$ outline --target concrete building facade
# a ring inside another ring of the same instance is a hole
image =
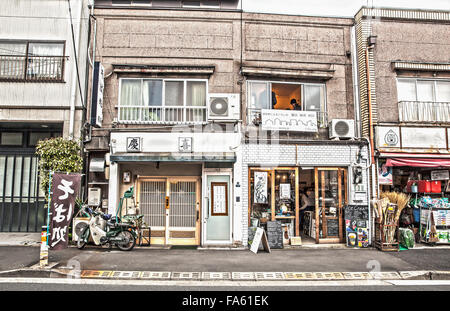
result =
[[[358,52],[358,81],[360,89],[360,111],[363,135],[372,141],[373,149],[374,167],[372,173],[373,196],[379,196],[380,192],[391,190],[410,192],[410,187],[406,187],[409,180],[433,180],[441,184],[440,194],[445,195],[448,177],[435,179],[432,175],[448,170],[449,160],[450,89],[450,57],[448,44],[450,15],[448,11],[372,8],[363,8],[355,15],[356,33],[356,41]]]
[[[129,213],[137,205],[152,233],[152,243],[171,245],[179,244],[212,246],[221,245],[246,247],[253,227],[279,220],[288,234],[293,238],[302,236],[313,243],[336,243],[345,241],[344,205],[351,203],[368,207],[368,142],[359,138],[359,128],[355,123],[352,46],[352,19],[249,13],[241,12],[233,1],[218,1],[214,7],[186,7],[180,1],[176,7],[166,8],[150,3],[139,6],[108,1],[95,1],[95,58],[104,68],[103,120],[101,127],[93,128],[86,149],[93,164],[89,174],[89,187],[101,189],[104,207],[112,213],[118,213],[118,203],[126,190],[133,187],[136,204],[126,203],[121,213]],[[265,182],[257,187],[261,195],[255,203],[255,173]],[[307,205],[301,195],[307,187],[314,190]]]
[[[88,1],[45,0],[41,1],[19,0],[7,0],[0,3],[0,111],[0,231],[38,231],[45,222],[45,210],[43,206],[43,192],[38,187],[39,181],[35,146],[40,139],[59,136],[79,140],[82,136],[82,128],[87,85],[86,72],[89,25],[89,16]]]

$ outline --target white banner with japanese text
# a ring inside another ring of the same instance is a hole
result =
[[[75,204],[75,200],[79,193],[81,182],[81,174],[76,174],[54,173],[52,178],[50,216],[50,227],[48,245],[51,250],[60,250],[68,247],[68,228],[72,219]]]

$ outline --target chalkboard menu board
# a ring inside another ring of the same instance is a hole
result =
[[[369,216],[369,207],[366,205],[349,205],[344,208],[344,215],[346,228],[347,238],[347,245],[349,246],[368,247],[368,238]]]
[[[362,227],[363,224],[367,224],[369,219],[369,210],[367,205],[349,205],[345,207],[344,212],[344,216],[346,220],[350,220],[351,223],[353,223],[359,227]]]
[[[283,232],[281,222],[277,221],[268,221],[267,224],[267,232],[268,240],[270,248],[278,249],[282,249],[283,247]]]
[[[327,219],[327,235],[328,237],[333,236],[339,236],[339,220],[337,219]]]

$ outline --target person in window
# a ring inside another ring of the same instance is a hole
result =
[[[272,109],[276,109],[275,106],[277,103],[276,95],[275,92],[272,91]]]
[[[299,215],[299,224],[301,229],[303,229],[303,223],[304,215],[306,211],[314,211],[315,207],[315,198],[314,191],[312,187],[310,187],[306,189],[305,193],[302,194],[301,199],[302,204],[299,210],[300,214]]]
[[[293,100],[292,98],[290,103],[291,105],[293,110],[301,110],[301,105],[298,104],[295,98]]]

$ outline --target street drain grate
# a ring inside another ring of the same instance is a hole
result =
[[[113,271],[95,270],[83,270],[80,275],[81,278],[110,278],[113,273]]]
[[[164,279],[162,280],[167,280],[171,278],[171,272],[159,272],[147,271],[143,271],[140,277],[142,279],[150,279],[159,280]]]
[[[231,278],[231,273],[229,272],[203,272],[201,278],[204,280],[230,280]]]
[[[199,272],[173,272],[171,278],[172,279],[190,279],[188,280],[195,279],[200,279],[201,275],[201,273]]]
[[[255,280],[255,274],[252,272],[232,272],[232,280]]]
[[[284,273],[282,272],[255,272],[255,276],[257,280],[283,280],[284,278]]]
[[[127,279],[139,279],[142,272],[136,271],[114,271],[110,277],[112,278]]]
[[[286,272],[285,275],[285,279],[290,280],[341,280],[345,277],[341,274],[343,273],[336,272]]]
[[[343,272],[344,278],[348,280],[362,280],[373,279],[369,272]]]
[[[380,279],[384,280],[389,279],[387,280],[397,279],[401,279],[401,275],[396,272],[370,272],[370,273],[374,279],[380,280]]]

